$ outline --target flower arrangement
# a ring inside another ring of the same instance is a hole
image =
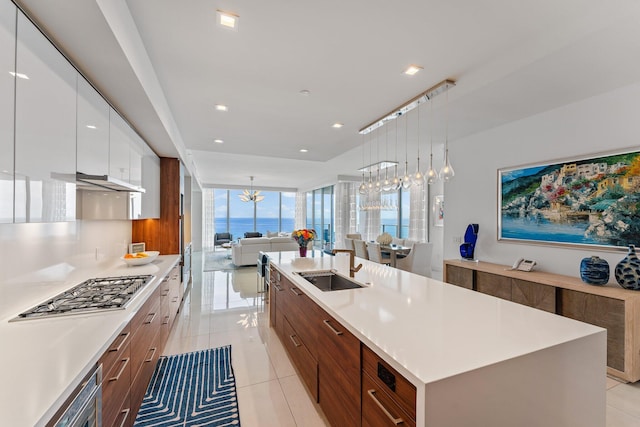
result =
[[[315,229],[301,229],[299,230],[294,230],[292,233],[292,238],[297,242],[300,247],[306,247],[309,242],[314,240],[317,236]]]
[[[385,232],[386,233],[383,233],[377,237],[376,241],[382,245],[388,245],[392,242],[393,238],[389,233]]]

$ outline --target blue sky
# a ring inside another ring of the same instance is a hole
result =
[[[264,218],[278,218],[279,214],[279,192],[264,191],[259,193],[265,197],[262,201],[257,203],[257,217]],[[254,206],[252,202],[242,202],[238,196],[242,194],[242,190],[230,190],[230,217],[239,218],[252,218]],[[214,190],[215,218],[226,217],[227,201],[227,190],[219,189]],[[295,193],[282,193],[282,201],[283,205],[282,212],[283,217],[289,217],[293,218],[295,215]]]

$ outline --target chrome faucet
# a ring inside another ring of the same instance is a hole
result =
[[[354,278],[354,273],[359,271],[362,267],[362,264],[359,264],[356,268],[354,265],[355,250],[345,249],[333,249],[332,252],[334,255],[341,252],[345,253],[349,253],[350,259],[350,277]]]

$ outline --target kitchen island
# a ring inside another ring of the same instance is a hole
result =
[[[163,279],[179,261],[179,255],[160,256],[150,264],[132,267],[119,260],[106,267],[94,268],[78,268],[68,264],[53,266],[15,284],[11,283],[3,284],[0,306],[0,341],[2,345],[0,356],[0,426],[36,426],[45,425],[95,365],[108,347],[158,287]],[[10,321],[20,313],[92,277],[110,277],[132,275],[154,275],[153,279],[137,292],[126,308],[66,316],[15,321]]]
[[[293,252],[269,253],[270,261],[278,272],[361,342],[363,356],[367,347],[416,387],[415,420],[417,426],[605,426],[606,333],[604,329],[388,267],[356,258],[363,266],[353,277],[365,288],[323,292],[295,273],[302,271],[333,270],[344,276],[349,276],[349,259],[347,255],[330,256],[314,250],[308,258],[300,258]],[[322,384],[319,400],[322,406]]]

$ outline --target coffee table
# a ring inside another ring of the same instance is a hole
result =
[[[226,258],[230,259],[232,254],[231,250],[232,246],[232,244],[230,243],[224,243],[220,245],[222,248],[227,250]]]

